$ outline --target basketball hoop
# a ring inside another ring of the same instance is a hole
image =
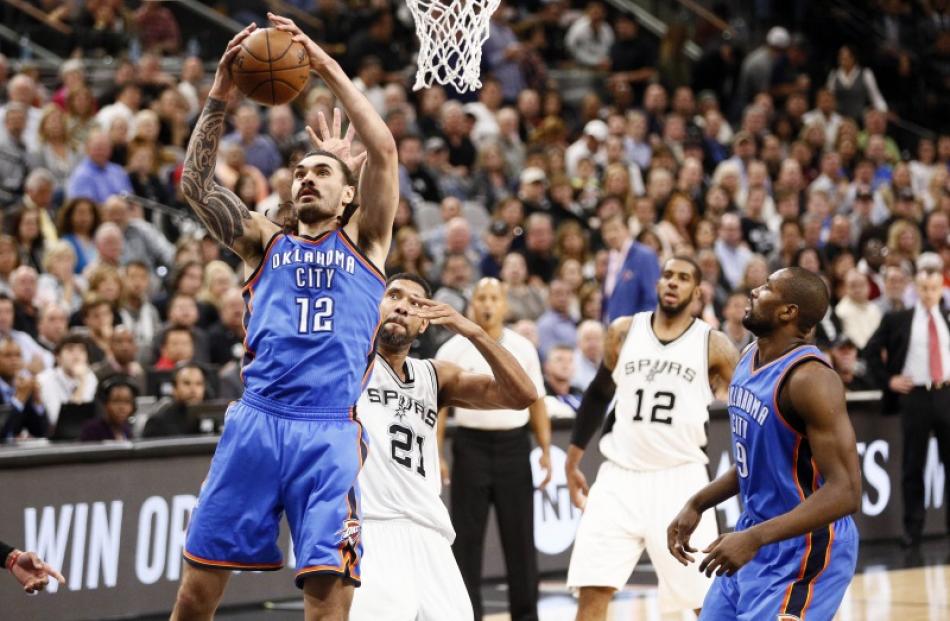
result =
[[[461,93],[481,88],[480,71],[482,46],[489,36],[489,21],[501,0],[406,0],[414,19],[416,33],[420,43],[417,72],[413,90],[419,90],[436,82],[443,85],[451,85]]]

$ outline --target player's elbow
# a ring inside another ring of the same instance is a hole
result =
[[[862,501],[862,488],[860,474],[855,475],[853,474],[846,479],[844,489],[841,490],[840,498],[843,506],[843,514],[848,515],[855,514],[860,510]]]
[[[534,387],[530,386],[522,390],[519,396],[518,404],[516,407],[519,409],[527,409],[537,401],[539,397]]]

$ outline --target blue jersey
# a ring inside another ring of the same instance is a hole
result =
[[[374,340],[379,321],[378,307],[385,288],[385,279],[341,229],[312,238],[278,233],[267,243],[261,263],[245,285],[245,354],[242,374],[246,391],[257,397],[284,405],[305,408],[309,411],[342,412],[354,406],[359,398],[372,362]]]
[[[790,511],[821,486],[824,482],[813,459],[811,449],[803,428],[797,429],[781,413],[778,405],[779,391],[788,372],[810,359],[828,363],[818,348],[810,345],[798,347],[777,359],[754,370],[758,349],[754,343],[742,356],[735,370],[729,389],[728,408],[732,433],[733,452],[739,477],[740,493],[744,510],[738,526],[740,530]]]

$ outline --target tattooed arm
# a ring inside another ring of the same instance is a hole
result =
[[[230,64],[241,43],[257,27],[252,24],[232,39],[219,63],[214,83],[188,145],[181,182],[184,197],[210,233],[220,242],[234,251],[252,268],[260,261],[263,243],[279,228],[260,214],[254,213],[230,190],[214,181],[214,171],[220,138],[224,127],[226,103],[233,85],[230,74]]]

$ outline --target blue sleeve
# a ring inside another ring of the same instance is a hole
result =
[[[91,186],[86,177],[82,172],[83,169],[77,168],[70,177],[67,184],[67,197],[70,199],[81,197],[93,198],[95,195]]]
[[[633,312],[640,312],[652,310],[655,308],[658,301],[656,290],[656,284],[660,276],[660,268],[658,260],[655,254],[651,249],[643,247],[638,254],[639,258],[636,272],[638,276],[637,280],[639,288],[639,307]]]

